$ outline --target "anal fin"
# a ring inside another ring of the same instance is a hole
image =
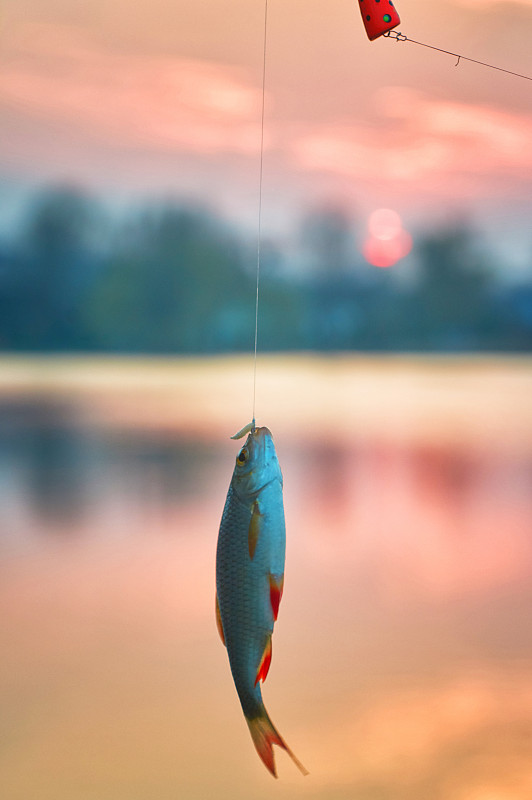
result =
[[[272,639],[271,635],[269,635],[266,644],[259,667],[257,673],[255,681],[255,687],[259,681],[264,682],[268,674],[271,662],[272,656]]]

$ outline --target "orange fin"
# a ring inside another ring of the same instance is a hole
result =
[[[260,514],[258,502],[254,501],[252,508],[252,514],[248,531],[248,546],[250,558],[253,559],[255,552],[260,532],[262,514]]]
[[[269,575],[270,595],[270,599],[273,613],[274,621],[277,620],[279,608],[282,596],[284,584],[284,575],[278,576],[271,574]]]
[[[259,668],[257,674],[255,681],[255,687],[260,679],[263,683],[265,681],[270,667],[272,656],[272,640],[271,635],[268,637]]]
[[[253,742],[260,757],[266,767],[273,776],[277,778],[273,748],[274,743],[281,747],[287,752],[303,775],[307,775],[309,773],[286,744],[273,725],[269,718],[264,706],[260,715],[252,719],[246,718]]]
[[[221,617],[218,597],[216,594],[216,620],[218,631],[222,642],[225,646],[226,644]]]

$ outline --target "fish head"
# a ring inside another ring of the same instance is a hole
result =
[[[266,485],[275,480],[279,480],[282,486],[282,475],[271,432],[267,427],[258,427],[251,430],[245,443],[236,458],[233,480],[235,487],[240,495],[252,495],[257,493]]]

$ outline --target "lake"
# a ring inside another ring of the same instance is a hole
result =
[[[257,423],[271,428],[284,474],[287,544],[285,591],[273,641],[273,663],[262,694],[273,721],[311,774],[304,778],[277,748],[278,782],[274,782],[257,757],[243,718],[214,620],[214,565],[218,525],[239,445],[228,437],[250,420],[253,388],[252,361],[247,357],[211,359],[0,359],[0,702],[0,787],[8,800],[184,800],[310,797],[314,800],[529,800],[532,788],[532,359],[318,356],[260,357],[257,372]]]

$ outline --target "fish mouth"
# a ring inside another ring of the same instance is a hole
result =
[[[254,469],[267,469],[272,462],[277,460],[273,438],[271,432],[267,427],[263,426],[251,431],[249,435],[246,443],[253,454]]]
[[[267,437],[272,438],[271,431],[267,427],[263,426],[264,427],[256,427],[251,429],[250,435],[257,439],[263,440]]]
[[[230,438],[233,439],[242,439],[247,433],[248,435],[243,449],[248,449],[253,455],[253,461],[263,466],[270,460],[272,453],[275,458],[275,448],[271,431],[266,426],[256,427],[254,419]]]
[[[245,497],[257,496],[260,491],[267,485],[276,480],[280,481],[282,487],[282,475],[278,462],[272,435],[270,429],[264,426],[254,428],[252,423],[239,432],[242,438],[246,431],[248,435],[241,452],[247,451],[248,456],[239,462],[238,457],[235,469],[235,483],[234,487],[237,495],[241,494]]]
[[[255,462],[261,463],[265,461],[266,453],[268,449],[268,442],[272,441],[271,433],[267,427],[259,427],[251,430],[247,439],[246,444],[253,453]]]

